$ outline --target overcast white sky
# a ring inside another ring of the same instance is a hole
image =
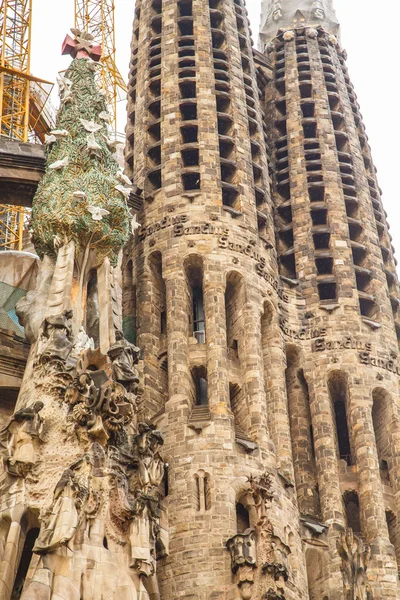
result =
[[[348,67],[358,98],[378,171],[380,185],[384,193],[383,200],[392,227],[391,231],[400,262],[400,232],[399,183],[400,101],[399,64],[400,54],[396,24],[400,22],[400,3],[395,0],[345,0],[333,0],[342,28],[342,46],[348,50]],[[54,81],[57,73],[68,66],[70,57],[62,57],[60,51],[62,42],[73,22],[74,0],[33,0],[34,9],[33,24],[32,72],[39,77]],[[122,74],[127,79],[131,30],[134,10],[134,0],[115,0],[116,12],[117,63]],[[257,37],[261,0],[248,0],[247,4],[252,25],[254,41]],[[118,129],[124,131],[124,103],[120,105]]]

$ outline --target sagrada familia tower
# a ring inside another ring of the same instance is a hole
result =
[[[16,311],[31,347],[16,407],[0,429],[0,599],[14,600],[399,600],[400,537],[399,290],[391,241],[367,137],[340,40],[339,27],[331,0],[263,0],[259,51],[254,50],[244,0],[136,0],[131,50],[124,172],[117,166],[104,97],[95,84],[95,73],[100,51],[91,36],[76,29],[63,45],[73,62],[59,82],[61,103],[56,129],[47,137],[47,167],[33,202],[32,239],[41,262],[36,287],[19,301]]]

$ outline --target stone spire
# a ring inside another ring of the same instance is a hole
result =
[[[324,27],[328,32],[338,36],[339,29],[339,25],[333,5],[333,0],[263,0],[262,4],[261,13],[260,40],[264,46],[275,37],[280,29],[303,27],[303,25],[320,26]]]

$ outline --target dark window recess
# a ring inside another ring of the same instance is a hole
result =
[[[199,150],[197,149],[187,149],[189,150],[185,150],[181,151],[182,160],[184,166],[197,166],[199,163]]]
[[[336,300],[336,284],[334,283],[322,283],[318,285],[318,287],[319,297],[321,301],[324,300]]]
[[[312,96],[312,85],[307,83],[302,83],[300,86],[300,92],[301,98],[305,99],[306,98],[311,98]]]
[[[200,286],[195,286],[192,291],[193,303],[193,324],[194,336],[199,343],[205,343],[205,324],[204,303],[202,287]]]
[[[99,346],[100,342],[99,309],[98,281],[97,276],[97,272],[93,271],[90,275],[87,287],[86,316],[86,330],[89,336],[93,339],[95,348]]]
[[[250,528],[250,522],[249,511],[240,503],[236,503],[236,515],[237,529],[237,533],[240,534],[244,533],[246,530]]]
[[[293,279],[296,279],[297,275],[296,274],[296,268],[295,257],[294,253],[292,253],[286,256],[281,256],[280,260],[282,268],[281,267],[281,272],[283,275]]]
[[[327,223],[327,210],[325,209],[321,209],[319,210],[312,210],[311,212],[311,216],[313,225],[322,225]]]
[[[193,7],[192,2],[191,0],[185,1],[187,0],[181,0],[178,4],[178,8],[180,16],[192,16],[193,12]]]
[[[309,427],[310,442],[311,448],[311,453],[314,460],[315,458],[315,445],[314,436],[313,427],[311,424]]]
[[[161,14],[162,12],[162,0],[153,0],[152,4],[152,8],[155,13],[157,14]]]
[[[304,137],[308,139],[311,138],[316,138],[317,134],[317,127],[316,123],[306,123],[308,124],[303,124],[303,127]]]
[[[156,190],[161,188],[161,172],[162,171],[158,170],[148,174],[148,181],[149,181],[153,189]]]
[[[179,56],[179,58],[190,57],[196,56],[195,55],[195,50],[192,48],[182,48],[184,49],[180,49],[178,54]]]
[[[224,206],[229,206],[227,207],[235,208],[236,201],[238,197],[238,192],[236,189],[232,189],[225,187],[224,187],[222,191],[222,201]]]
[[[29,530],[26,537],[14,585],[11,597],[12,597],[12,600],[18,600],[21,596],[26,577],[28,572],[33,552],[33,548],[39,534],[39,528],[34,528]]]
[[[159,100],[157,101],[151,102],[148,107],[149,112],[157,119],[159,119],[161,116],[161,104]]]
[[[316,263],[317,271],[319,275],[330,274],[333,272],[333,258],[328,257],[326,258],[316,258],[315,263]]]
[[[196,406],[208,406],[208,385],[206,377],[205,369],[200,369],[194,373],[195,384],[196,398]]]
[[[161,334],[166,334],[167,332],[167,312],[164,310],[160,312],[160,328]]]
[[[186,173],[182,175],[182,179],[184,190],[199,190],[200,188],[200,174],[198,173]]]
[[[179,63],[179,68],[186,68],[195,67],[196,65],[196,63],[194,59],[192,58],[185,58],[187,59],[180,60]]]
[[[329,248],[330,238],[330,234],[328,233],[318,233],[320,234],[315,234],[313,235],[314,245],[315,249],[325,249]]]
[[[363,298],[359,298],[360,311],[361,315],[371,319],[375,317],[375,316],[378,311],[378,307],[374,300],[373,299]]]
[[[183,21],[178,23],[178,24],[180,35],[187,36],[192,36],[193,34],[193,21],[188,19],[188,20]]]
[[[148,155],[155,165],[160,165],[161,163],[161,147],[160,145],[152,147],[148,151]]]
[[[161,81],[159,78],[158,80],[152,81],[149,86],[150,90],[153,96],[158,98],[161,94]]]
[[[303,117],[305,118],[309,118],[314,116],[315,110],[315,106],[314,102],[304,102],[301,106],[301,112],[303,113]]]
[[[197,143],[198,141],[198,127],[196,126],[188,126],[184,127],[181,127],[181,131],[182,141],[184,144],[191,143]]]
[[[349,434],[346,411],[345,400],[338,400],[334,402],[334,408],[336,427],[340,458],[346,461],[348,465],[352,464]],[[341,394],[345,394],[344,390],[340,390]]]
[[[161,141],[161,128],[160,123],[154,123],[148,127],[148,133],[150,138],[155,142]]]
[[[325,198],[325,190],[324,186],[320,186],[316,185],[317,186],[310,186],[308,190],[310,201],[311,202],[323,202]]]
[[[355,492],[346,492],[344,495],[344,500],[346,515],[347,522],[347,526],[352,529],[355,534],[359,535],[362,533],[361,528],[360,510],[358,494]]]
[[[228,135],[232,127],[233,122],[232,121],[229,117],[219,117],[218,120],[218,133],[221,135]]]
[[[181,104],[180,107],[181,116],[182,120],[196,120],[197,118],[197,105],[193,103],[194,104]]]
[[[185,81],[179,83],[180,92],[182,98],[195,98],[196,96],[196,83],[191,81]]]
[[[220,112],[227,112],[229,109],[231,102],[230,96],[227,94],[218,93],[216,99],[217,111]]]

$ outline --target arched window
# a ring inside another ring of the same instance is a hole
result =
[[[86,314],[86,331],[88,336],[94,340],[94,345],[96,349],[100,345],[99,322],[99,308],[98,285],[97,271],[92,271],[89,276],[87,287]]]
[[[130,259],[123,270],[123,285],[122,302],[123,324],[123,330],[125,338],[130,342],[136,344],[136,287],[133,282],[133,263]]]
[[[193,369],[193,376],[195,388],[195,406],[208,406],[208,391],[207,374],[206,369],[202,367]]]
[[[249,512],[245,506],[240,503],[236,503],[236,517],[237,529],[237,533],[243,533],[250,528],[250,519]]]
[[[302,357],[298,348],[288,345],[287,350],[287,358],[286,381],[291,437],[295,474],[296,486],[300,511],[305,514],[319,516],[320,507],[315,464],[315,455],[314,434],[311,417],[309,391],[302,367]]]
[[[192,334],[196,339],[198,343],[203,344],[206,340],[206,330],[204,304],[203,285],[203,268],[201,258],[197,256],[190,256],[187,260],[185,266],[186,274],[188,282],[189,302],[190,300],[189,313],[189,323]]]
[[[245,300],[245,291],[243,277],[238,273],[232,272],[227,275],[225,294],[226,331],[228,352],[231,358],[239,358],[239,342],[241,335],[241,316]]]
[[[166,299],[166,288],[163,276],[162,260],[162,256],[160,252],[154,252],[149,256],[149,261],[152,278],[152,303],[155,314],[155,322],[152,328],[155,335],[167,335],[167,322]]]
[[[39,528],[32,528],[27,533],[17,573],[14,584],[11,600],[18,600],[21,596],[32,558],[34,545],[39,534]]]
[[[388,427],[391,422],[390,407],[390,396],[384,389],[374,389],[372,395],[373,399],[372,414],[372,419],[374,431],[378,458],[381,476],[384,482],[390,483],[389,472],[390,440],[389,430]]]
[[[192,288],[193,308],[193,324],[194,336],[199,343],[205,343],[205,320],[204,307],[203,290],[200,285],[197,285]]]
[[[328,383],[328,387],[333,407],[335,420],[339,455],[342,460],[345,460],[348,465],[352,465],[353,461],[350,441],[347,414],[347,406],[348,397],[347,378],[345,374],[340,372],[331,373]]]
[[[344,500],[345,510],[346,514],[347,526],[351,528],[355,534],[361,535],[362,533],[360,514],[360,508],[358,494],[354,491],[349,492],[345,492],[344,496]]]

